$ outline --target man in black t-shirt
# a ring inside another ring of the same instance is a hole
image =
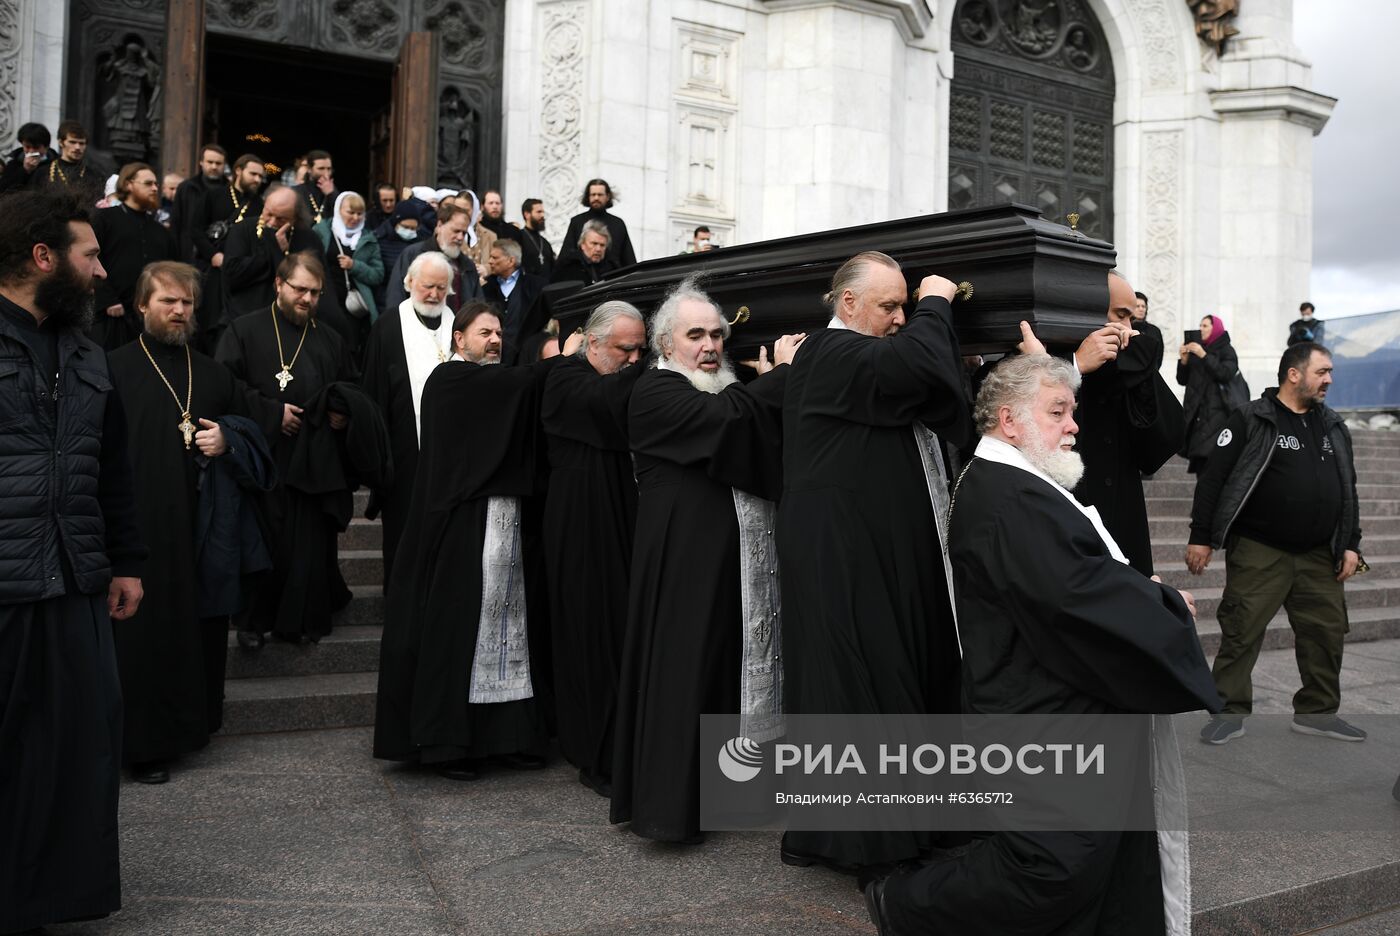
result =
[[[1214,549],[1226,548],[1226,583],[1218,614],[1222,642],[1212,670],[1226,708],[1201,731],[1202,742],[1221,745],[1244,733],[1243,719],[1252,709],[1251,674],[1270,620],[1282,605],[1293,628],[1302,687],[1293,698],[1295,731],[1350,741],[1364,741],[1366,733],[1335,716],[1340,702],[1339,675],[1348,620],[1342,584],[1357,571],[1361,535],[1351,438],[1341,417],[1323,402],[1332,379],[1332,354],[1319,344],[1307,342],[1290,345],[1279,364],[1279,387],[1267,389],[1259,399],[1235,410],[1217,438],[1215,450],[1197,484],[1186,563],[1193,575],[1206,569]]]

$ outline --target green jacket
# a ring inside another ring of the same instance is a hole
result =
[[[371,322],[376,321],[379,313],[375,300],[373,288],[384,281],[385,272],[379,245],[373,234],[366,229],[361,234],[354,250],[351,255],[353,263],[349,271],[351,285],[365,301]],[[315,225],[314,230],[320,239],[324,251],[328,251],[331,245],[332,232],[330,218]],[[345,275],[337,266],[331,266],[326,270],[327,276]]]

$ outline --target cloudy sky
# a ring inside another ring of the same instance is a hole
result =
[[[1311,298],[1322,318],[1400,308],[1400,60],[1395,41],[1400,35],[1400,0],[1295,0],[1295,40],[1313,64],[1313,90],[1340,99],[1329,122],[1316,141],[1314,175],[1314,261]]]

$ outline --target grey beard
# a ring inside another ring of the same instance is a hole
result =
[[[698,368],[691,370],[687,369],[673,358],[663,361],[665,369],[674,370],[687,378],[695,388],[703,392],[714,394],[718,393],[738,380],[727,358],[721,357],[719,371],[707,372]]]
[[[460,257],[463,249],[459,246],[439,244],[439,248],[442,253],[450,259],[456,259]]]
[[[418,303],[414,300],[413,305],[416,314],[424,318],[440,320],[446,307],[445,304],[431,305]]]
[[[182,347],[188,344],[193,329],[175,328],[167,328],[160,334],[147,330],[145,333],[161,344],[173,347]]]
[[[1022,454],[1035,467],[1067,490],[1071,490],[1079,483],[1084,471],[1083,458],[1076,452],[1064,452],[1057,448],[1048,448],[1038,434],[1032,433],[1021,450]]]

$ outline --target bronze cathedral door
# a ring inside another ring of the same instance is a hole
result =
[[[1064,223],[1068,213],[1079,213],[1078,227],[1092,237],[1112,240],[1113,128],[1114,75],[1109,50],[1102,31],[1086,0],[959,0],[953,22],[954,77],[950,91],[948,208],[955,209],[1014,202],[1036,206],[1044,217]]]

